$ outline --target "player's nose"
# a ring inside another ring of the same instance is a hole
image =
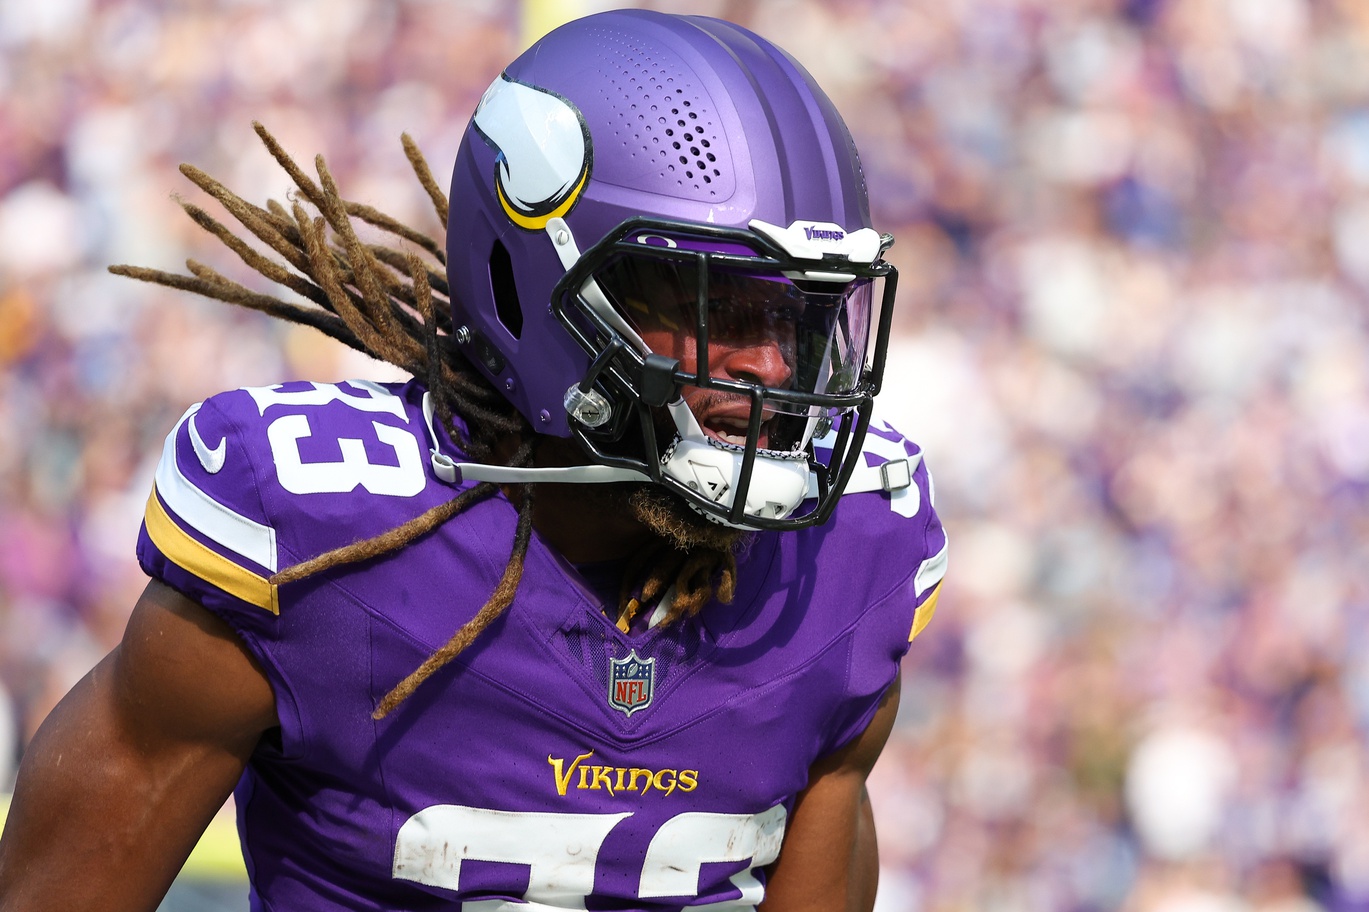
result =
[[[716,369],[721,371],[728,378],[774,388],[783,388],[787,386],[792,375],[792,369],[786,358],[779,342],[772,338],[759,338],[728,349],[716,362]]]

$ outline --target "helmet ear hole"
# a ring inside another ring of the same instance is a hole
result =
[[[492,291],[498,319],[515,339],[521,338],[524,320],[523,312],[518,294],[510,256],[505,246],[499,240],[495,240],[489,259],[489,272]]]

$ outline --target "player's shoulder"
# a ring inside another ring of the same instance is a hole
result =
[[[296,382],[226,391],[190,407],[165,439],[144,524],[153,544],[191,566],[198,575],[214,579],[235,565],[259,576],[269,576],[285,566],[392,528],[450,495],[431,474],[430,453],[435,441],[425,410],[425,392],[419,384],[385,384],[358,380],[336,383]]]
[[[867,524],[873,520],[881,527],[886,525],[895,530],[910,526],[899,519],[912,520],[911,527],[935,518],[935,485],[924,452],[919,445],[886,422],[872,420],[841,502],[841,508],[846,515],[859,517]]]
[[[863,550],[872,557],[889,550],[910,556],[928,544],[932,545],[940,525],[936,510],[936,489],[926,455],[918,444],[885,422],[872,420],[841,498],[822,534]],[[829,543],[824,550],[834,550]]]
[[[809,531],[820,544],[814,551],[818,574],[828,571],[850,578],[843,568],[859,567],[870,598],[911,585],[919,597],[939,582],[945,571],[947,556],[947,537],[936,508],[935,485],[926,455],[919,445],[885,422],[872,421],[847,487],[828,524]]]
[[[829,751],[847,743],[869,723],[911,643],[932,619],[947,566],[947,538],[936,510],[935,489],[924,452],[917,444],[886,423],[873,422],[865,438],[845,491],[827,522],[791,533],[777,533],[770,586],[797,595],[802,601],[800,632],[793,638],[812,654],[841,643],[845,659],[844,708],[829,723]]]

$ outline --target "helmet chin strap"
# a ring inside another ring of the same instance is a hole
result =
[[[436,478],[448,484],[476,481],[500,484],[539,483],[599,483],[651,481],[649,474],[633,469],[600,465],[519,468],[457,461],[440,451],[434,421],[434,408],[430,393],[424,393],[423,410],[431,442],[430,459]],[[722,507],[730,508],[734,502],[728,498],[733,468],[739,469],[741,454],[709,441],[691,412],[681,399],[668,406],[680,431],[662,463],[663,472],[691,489],[690,480]],[[817,497],[816,479],[803,460],[784,460],[757,454],[748,493],[747,515],[787,516],[802,500]],[[876,467],[860,461],[843,494],[881,490],[890,492],[909,487],[921,453],[911,458],[891,460]],[[783,495],[783,500],[760,499],[767,492]],[[733,527],[715,515],[704,513],[710,519]],[[709,491],[709,485],[720,485],[722,489]]]
[[[637,470],[603,465],[592,465],[557,467],[515,467],[457,461],[439,450],[439,438],[434,420],[435,410],[431,392],[425,392],[423,399],[423,412],[430,439],[430,458],[434,473],[441,481],[451,484],[474,481],[508,484],[541,482],[552,483],[604,483],[628,481],[650,481],[650,476]]]
[[[636,469],[599,465],[552,467],[513,467],[474,463],[457,462],[439,451],[430,393],[425,393],[423,407],[432,445],[430,450],[432,466],[437,477],[446,483],[459,483],[465,480],[509,484],[541,482],[554,483],[604,483],[651,480],[649,475]],[[581,289],[582,294],[602,317],[635,348],[645,354],[650,351],[640,337],[612,306],[596,283],[590,278]],[[570,228],[563,218],[555,217],[548,220],[545,230],[565,270],[569,270],[579,260],[580,252]]]
[[[522,468],[476,463],[457,462],[433,449],[432,463],[435,474],[443,481],[454,484],[470,481],[491,482],[497,484],[543,483],[603,483],[633,481],[650,481],[650,476],[635,470],[601,465],[558,467],[532,467]]]
[[[682,397],[667,406],[679,433],[662,461],[662,473],[727,510],[733,506],[735,484],[740,471],[742,454],[707,437]],[[595,464],[559,467],[515,467],[456,461],[440,450],[434,419],[435,409],[430,392],[424,394],[423,411],[431,443],[430,458],[435,476],[448,484],[476,481],[503,484],[534,483],[602,483],[651,481],[650,475],[635,469]],[[788,460],[757,454],[748,491],[746,515],[780,519],[794,510],[808,495],[810,474],[805,459]],[[732,526],[715,515],[699,511],[712,520]]]

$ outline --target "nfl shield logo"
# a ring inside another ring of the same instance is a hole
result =
[[[622,711],[629,716],[634,712],[648,707],[653,699],[655,658],[641,659],[633,649],[624,659],[610,659],[609,680],[609,701],[611,706]]]

